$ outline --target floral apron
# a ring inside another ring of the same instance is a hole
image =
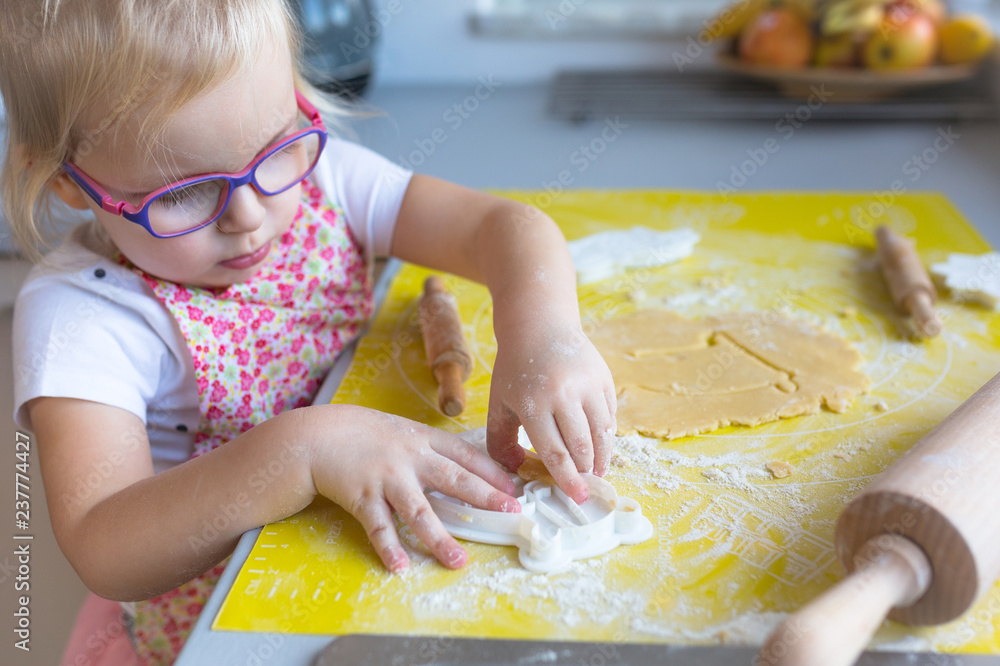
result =
[[[303,181],[302,203],[290,229],[281,238],[258,273],[247,282],[216,289],[185,286],[151,277],[119,255],[119,262],[141,275],[177,321],[193,357],[201,414],[191,459],[212,450],[280,412],[310,404],[341,349],[359,334],[372,312],[371,281],[361,249],[351,236],[340,209],[309,181]],[[124,605],[126,623],[142,665],[173,664],[227,562],[228,557],[213,569],[169,592],[149,600]]]

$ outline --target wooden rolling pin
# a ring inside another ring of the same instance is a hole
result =
[[[931,279],[921,262],[911,241],[895,233],[888,226],[880,226],[876,230],[878,260],[897,309],[905,315],[912,316],[918,329],[923,336],[932,337],[938,335],[942,327],[933,305],[937,296]]]
[[[463,383],[471,373],[472,359],[465,340],[455,298],[448,292],[439,276],[429,276],[424,283],[424,293],[419,306],[420,324],[427,358],[439,387],[438,406],[443,413],[454,418],[464,410],[466,397]]]
[[[760,653],[759,664],[773,666],[848,666],[854,662],[886,616],[910,625],[936,625],[959,618],[1000,576],[1000,484],[996,483],[1000,469],[1000,375],[995,376],[870,485],[845,509],[837,524],[835,539],[838,558],[850,576],[786,620],[771,636]]]

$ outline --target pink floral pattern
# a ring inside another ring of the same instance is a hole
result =
[[[350,234],[339,208],[311,183],[303,181],[303,200],[292,226],[281,238],[258,273],[247,282],[216,289],[186,286],[152,277],[120,256],[118,261],[139,274],[176,319],[191,352],[198,386],[201,416],[192,459],[220,446],[265,420],[284,411],[310,404],[341,349],[358,335],[372,313],[371,283],[361,250]],[[173,664],[228,560],[166,594],[135,604],[135,635],[140,661],[147,666]]]

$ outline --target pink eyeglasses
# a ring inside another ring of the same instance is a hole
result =
[[[317,109],[296,90],[298,107],[312,125],[264,149],[243,171],[232,173],[213,173],[189,177],[162,187],[145,196],[137,206],[121,201],[115,202],[112,196],[95,181],[69,162],[63,163],[63,170],[104,210],[141,225],[155,237],[170,238],[193,232],[215,222],[225,210],[235,189],[250,182],[261,195],[272,196],[288,190],[311,173],[327,141],[327,132]]]

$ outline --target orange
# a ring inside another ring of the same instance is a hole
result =
[[[964,64],[976,62],[986,56],[993,48],[994,38],[989,24],[980,16],[973,14],[964,14],[947,19],[941,29],[940,36],[941,60],[946,64]]]
[[[813,48],[812,34],[808,25],[796,11],[783,8],[764,11],[752,20],[742,33],[737,47],[742,60],[753,64],[781,68],[796,69],[805,67],[811,59]]]

